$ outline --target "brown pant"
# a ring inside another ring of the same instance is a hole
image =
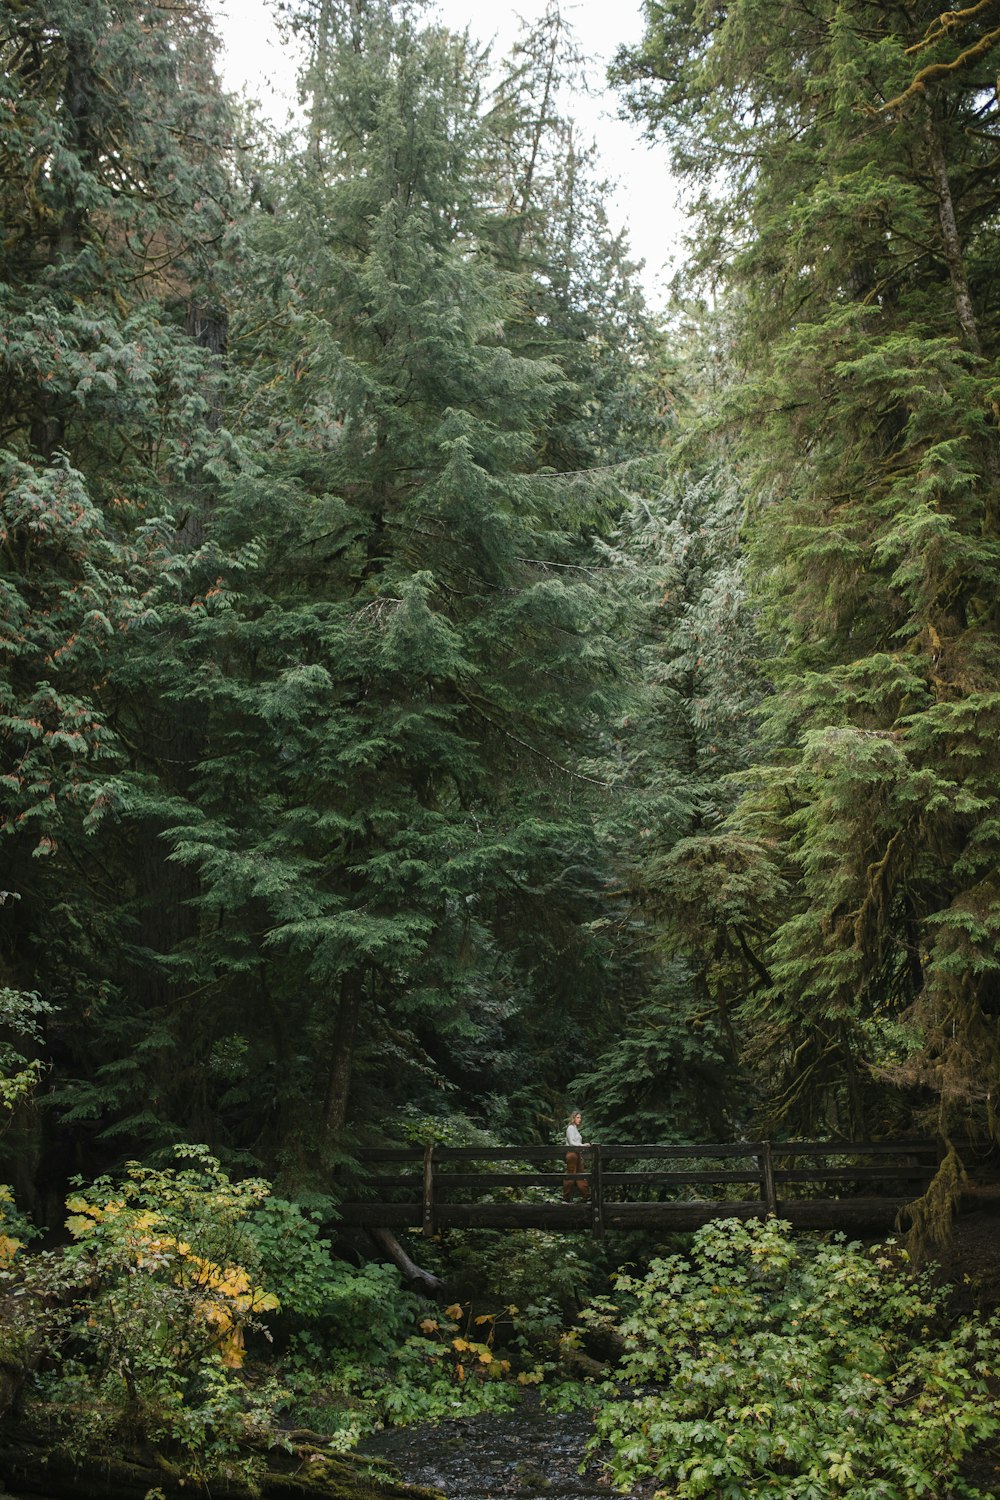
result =
[[[567,1175],[564,1179],[563,1188],[563,1198],[567,1201],[573,1197],[574,1190],[578,1189],[583,1200],[589,1199],[590,1193],[590,1186],[586,1178],[581,1175],[584,1169],[582,1152],[578,1150],[567,1150],[565,1157]]]

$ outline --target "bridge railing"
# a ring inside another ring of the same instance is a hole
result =
[[[356,1151],[359,1174],[347,1189],[352,1196],[340,1205],[344,1222],[373,1226],[419,1228],[426,1236],[451,1227],[543,1227],[590,1230],[594,1233],[633,1227],[692,1228],[716,1216],[757,1217],[776,1213],[804,1227],[863,1227],[871,1222],[890,1229],[902,1208],[921,1194],[937,1168],[938,1144],[932,1140],[853,1142],[748,1141],[706,1144],[593,1144],[585,1151],[585,1170],[571,1177],[587,1181],[587,1201],[563,1202],[563,1185],[567,1180],[563,1149],[545,1145],[495,1148],[427,1146],[377,1147]]]

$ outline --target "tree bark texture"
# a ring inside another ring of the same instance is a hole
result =
[[[356,1033],[364,991],[364,975],[362,971],[353,971],[342,978],[338,1006],[332,1034],[331,1056],[323,1118],[323,1137],[328,1140],[337,1136],[343,1129],[346,1121]]]
[[[929,160],[938,202],[938,212],[942,247],[951,279],[957,319],[967,346],[975,353],[982,353],[981,342],[965,268],[964,255],[956,217],[947,166],[939,133],[930,107],[925,105],[925,136],[928,146]]]

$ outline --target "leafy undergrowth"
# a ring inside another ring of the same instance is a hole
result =
[[[223,1480],[252,1488],[266,1467],[266,1452],[306,1429],[327,1434],[342,1453],[377,1428],[504,1412],[530,1389],[555,1411],[595,1407],[592,1448],[619,1487],[684,1500],[978,1500],[1000,1494],[1000,1320],[971,1300],[972,1281],[953,1296],[937,1271],[914,1272],[900,1247],[796,1240],[780,1221],[715,1223],[698,1232],[687,1252],[654,1259],[643,1274],[617,1274],[614,1304],[597,1298],[571,1332],[565,1304],[598,1268],[554,1262],[566,1249],[542,1239],[530,1242],[531,1277],[516,1288],[523,1301],[456,1301],[440,1309],[402,1288],[394,1267],[337,1262],[313,1219],[254,1180],[234,1184],[202,1148],[188,1147],[177,1169],[131,1168],[123,1178],[79,1186],[69,1203],[70,1246],[36,1253],[8,1195],[0,1193],[0,1351],[6,1372],[21,1370],[23,1409],[39,1411],[63,1451],[86,1457],[144,1451],[196,1486]],[[596,1366],[579,1345],[604,1330],[603,1348],[623,1348],[614,1380],[564,1378]]]
[[[595,1282],[607,1286],[606,1274],[563,1236],[536,1230],[511,1233],[476,1231],[450,1234],[446,1245],[422,1246],[422,1259],[460,1293],[442,1310],[401,1289],[391,1267],[376,1264],[349,1270],[336,1326],[315,1320],[293,1332],[281,1364],[283,1378],[292,1390],[289,1418],[331,1433],[346,1447],[382,1427],[448,1420],[513,1409],[527,1390],[535,1390],[552,1410],[567,1411],[597,1399],[597,1385],[575,1377],[573,1365],[578,1353],[579,1331],[572,1328],[580,1302],[587,1299]],[[312,1284],[322,1280],[317,1267]]]
[[[485,1411],[506,1411],[516,1405],[525,1382],[526,1369],[515,1369],[511,1357],[495,1347],[497,1315],[473,1315],[456,1303],[442,1311],[423,1308],[411,1322],[412,1332],[401,1328],[398,1342],[380,1353],[369,1347],[324,1352],[310,1340],[300,1340],[282,1367],[290,1390],[288,1415],[296,1421],[314,1425],[333,1435],[338,1445],[346,1451],[377,1428],[469,1416]]]
[[[267,1453],[302,1428],[322,1433],[329,1446],[345,1454],[376,1428],[509,1410],[526,1389],[555,1381],[557,1399],[572,1400],[571,1388],[558,1386],[560,1316],[554,1297],[486,1309],[456,1302],[442,1310],[402,1288],[396,1268],[378,1263],[355,1267],[334,1259],[314,1220],[256,1178],[234,1183],[203,1147],[182,1147],[178,1167],[161,1169],[132,1164],[122,1177],[79,1186],[67,1202],[70,1243],[57,1251],[30,1251],[30,1230],[5,1189],[0,1188],[0,1367],[14,1372],[6,1404],[17,1398],[33,1430],[44,1431],[70,1460],[150,1452],[184,1482],[204,1486],[218,1480],[253,1488],[267,1468]]]
[[[665,1500],[901,1500],[985,1500],[996,1495],[1000,1326],[995,1316],[950,1316],[948,1291],[928,1272],[916,1273],[894,1243],[870,1249],[838,1239],[818,1247],[794,1240],[786,1224],[728,1221],[709,1225],[695,1235],[690,1254],[652,1261],[647,1275],[616,1278],[617,1305],[593,1310],[591,1317],[613,1317],[626,1346],[619,1373],[627,1389],[607,1386],[591,1448],[603,1451],[614,1483],[623,1489],[652,1485]],[[973,1482],[973,1472],[990,1480],[990,1489]]]

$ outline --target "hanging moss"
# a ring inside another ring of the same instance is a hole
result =
[[[947,1152],[926,1192],[910,1206],[907,1212],[910,1224],[906,1242],[908,1252],[915,1261],[923,1261],[933,1249],[947,1243],[951,1235],[954,1216],[963,1193],[968,1186],[968,1175],[954,1144],[949,1143]]]

